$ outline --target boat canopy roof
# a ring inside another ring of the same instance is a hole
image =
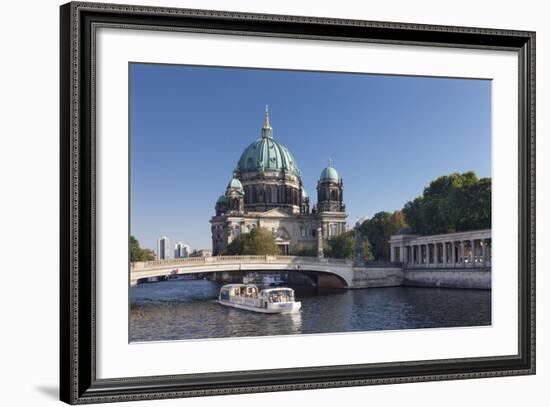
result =
[[[276,287],[274,288],[264,289],[260,291],[263,293],[277,292],[284,291],[294,292],[294,290],[290,288],[286,287]]]
[[[221,290],[226,290],[238,288],[245,287],[252,287],[257,289],[257,286],[253,284],[228,284],[221,287]]]

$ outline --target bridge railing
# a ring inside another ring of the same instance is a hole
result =
[[[243,255],[229,256],[221,256],[199,257],[194,257],[178,259],[158,260],[143,262],[137,262],[131,263],[131,269],[138,269],[164,267],[175,266],[181,267],[205,264],[224,264],[247,263],[307,263],[352,265],[352,261],[345,259],[322,258],[301,256]]]

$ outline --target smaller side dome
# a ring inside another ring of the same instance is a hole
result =
[[[329,163],[329,166],[324,169],[321,173],[320,177],[320,181],[331,181],[338,182],[340,179],[338,173],[335,168],[333,168]]]
[[[243,187],[240,181],[236,178],[232,178],[227,187],[229,189],[236,189],[240,191],[243,191]]]
[[[227,202],[227,198],[226,198],[225,194],[223,194],[218,197],[220,198],[218,198],[216,203],[218,204],[222,204]]]

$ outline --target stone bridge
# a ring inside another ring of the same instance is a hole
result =
[[[379,265],[374,267],[355,267],[351,260],[334,259],[313,257],[289,256],[239,256],[224,256],[202,257],[131,263],[130,272],[130,282],[132,287],[141,279],[171,275],[175,274],[179,275],[201,273],[256,271],[314,272],[321,275],[336,276],[344,288],[357,288],[381,286],[394,286],[401,285],[403,278],[401,267]]]

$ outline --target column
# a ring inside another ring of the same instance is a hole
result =
[[[443,248],[442,255],[442,259],[443,267],[445,268],[447,265],[447,242],[443,242],[442,245],[442,250]]]
[[[415,249],[416,255],[416,264],[420,264],[420,252],[421,250],[420,245],[416,245],[416,251]]]
[[[399,255],[399,261],[403,264],[405,261],[405,256],[404,249],[405,251],[405,246],[403,244],[400,246]]]
[[[391,245],[390,248],[390,259],[391,263],[394,263],[395,261],[395,246]]]
[[[426,245],[426,266],[429,267],[430,263],[430,245],[428,242]]]
[[[317,231],[317,252],[318,258],[324,258],[323,243],[322,228],[318,226]]]
[[[425,263],[426,267],[428,267],[430,263],[429,252],[429,244],[426,244],[425,247]]]
[[[465,246],[464,241],[460,241],[460,263],[463,268],[465,265],[465,256],[464,258],[465,252]]]
[[[472,239],[470,241],[470,256],[471,266],[474,267],[475,265],[475,254],[476,256],[475,249],[475,241],[476,240]]]
[[[483,239],[480,241],[481,247],[481,258],[482,266],[485,267],[486,265],[486,245],[486,241],[487,240]]]

